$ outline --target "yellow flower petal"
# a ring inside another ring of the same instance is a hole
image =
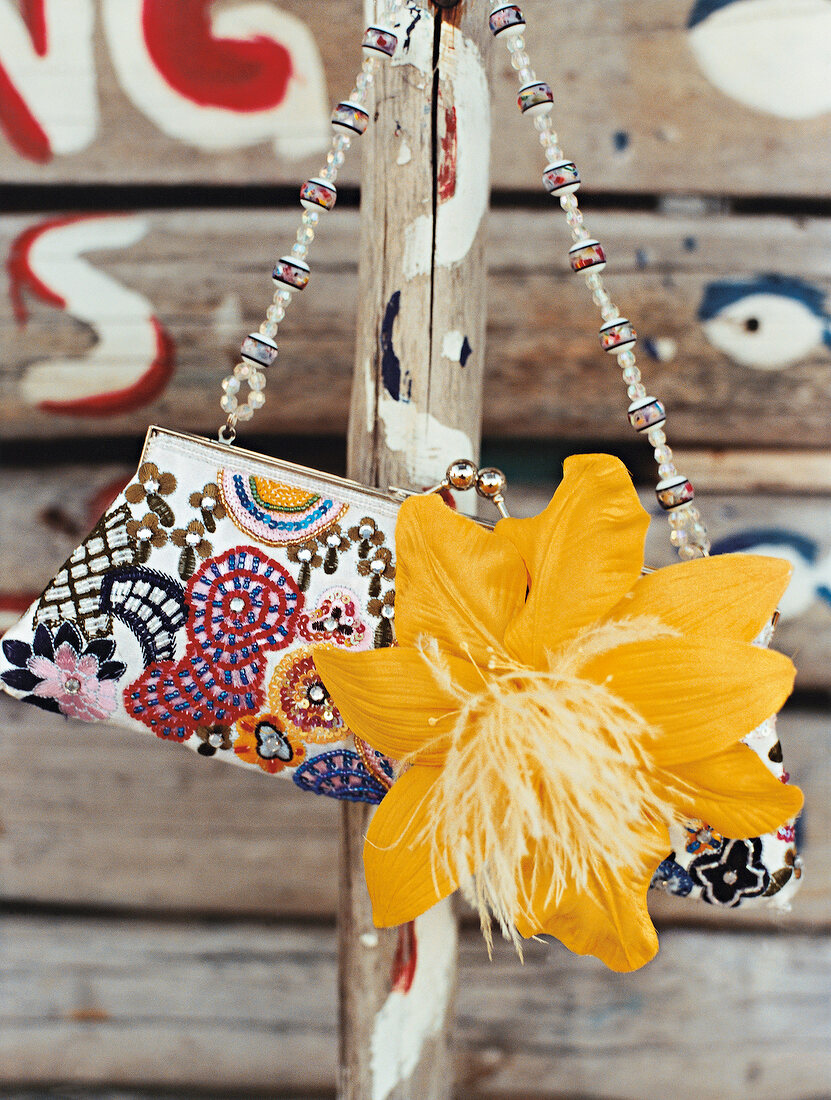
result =
[[[440,773],[438,769],[416,765],[403,774],[395,783],[383,800],[370,823],[364,849],[364,862],[366,878],[373,909],[373,920],[377,927],[391,927],[414,919],[454,891],[458,885],[441,869],[434,874],[431,844],[418,836],[430,816],[430,797],[432,788]]]
[[[567,458],[562,482],[547,509],[534,519],[509,519],[498,522],[495,533],[515,545],[525,562],[530,580],[530,594],[526,605],[513,620],[505,637],[509,650],[534,667],[544,667],[545,654],[588,624],[605,616],[634,584],[643,568],[643,546],[650,519],[640,504],[630,478],[622,463],[608,455],[584,455]]]
[[[663,568],[638,580],[634,587],[610,613],[609,618],[615,621],[628,616],[652,615],[684,634],[728,638],[751,642],[770,621],[791,577],[792,567],[785,560],[757,555],[734,554],[700,559]]]
[[[398,575],[396,597],[396,638],[402,646],[416,646],[422,634],[437,639],[448,652],[467,657],[466,649],[484,666],[493,651],[502,651],[505,631],[510,621],[523,606],[527,589],[525,567],[515,547],[452,510],[437,496],[411,498],[401,508],[396,529]]]
[[[720,753],[702,760],[677,765],[670,770],[668,786],[675,777],[691,791],[678,799],[680,813],[705,822],[718,832],[732,839],[746,839],[772,832],[800,812],[804,799],[800,788],[779,782],[753,750],[746,745],[738,744]]]
[[[779,710],[792,690],[795,672],[791,660],[776,652],[740,643],[708,641],[696,642],[670,638],[621,646],[587,663],[581,674],[598,683],[604,683],[619,697],[632,706],[649,724],[661,732],[659,738],[648,743],[650,753],[658,766],[666,768],[711,756],[734,744]]]
[[[647,909],[646,896],[654,871],[672,849],[666,827],[655,827],[645,823],[643,847],[634,853],[631,867],[615,875],[599,861],[584,891],[573,889],[558,902],[536,911],[534,922],[518,921],[518,930],[523,937],[539,934],[553,935],[576,955],[594,955],[611,969],[618,972],[629,972],[644,966],[658,952],[658,938]],[[535,890],[537,900],[544,896],[544,883]]]
[[[442,738],[451,729],[459,707],[458,699],[439,684],[429,666],[418,651],[396,648],[359,652],[346,652],[318,646],[314,650],[315,666],[347,726],[374,748],[397,760],[419,752],[419,762],[434,765],[442,763],[447,754],[447,744]],[[482,679],[472,663],[448,656],[447,669],[451,682],[459,689],[474,692],[482,689]]]

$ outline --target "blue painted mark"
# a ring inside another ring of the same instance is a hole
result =
[[[748,2],[750,0],[697,0],[693,7],[689,16],[687,25],[690,29],[702,22],[717,11],[733,3]]]
[[[382,324],[380,339],[382,358],[381,368],[383,385],[386,390],[394,400],[399,401],[401,396],[401,365],[393,345],[393,330],[395,321],[400,311],[401,291],[396,291],[391,297],[386,308]]]
[[[795,532],[782,528],[771,527],[749,529],[724,538],[714,543],[713,554],[735,553],[751,551],[760,545],[786,547],[795,551],[808,565],[815,565],[818,560],[818,546],[814,541]]]
[[[465,336],[462,345],[460,356],[460,366],[465,367],[471,355],[473,350],[467,336]]]
[[[685,251],[690,252],[695,252],[698,247],[698,242],[696,237],[692,236],[689,236],[684,239],[683,246]]]
[[[720,281],[709,284],[698,312],[699,320],[708,321],[729,306],[752,294],[775,294],[795,300],[803,304],[818,317],[825,317],[824,303],[825,295],[822,289],[804,280],[773,274],[762,274],[751,280],[741,281]]]
[[[716,317],[731,306],[752,295],[767,295],[787,299],[800,305],[821,323],[821,338],[826,347],[831,347],[831,320],[825,309],[825,291],[821,287],[798,278],[769,273],[760,275],[753,279],[742,281],[719,281],[708,285],[698,311],[698,319],[705,323]],[[749,318],[747,322],[748,332],[760,327],[760,318]]]
[[[629,133],[620,129],[613,134],[613,145],[616,152],[623,152],[628,149],[631,141]]]
[[[661,358],[658,352],[657,346],[654,340],[649,337],[645,337],[642,342],[642,346],[649,357],[655,361],[661,362]]]
[[[649,256],[646,250],[640,248],[636,250],[636,263],[638,268],[642,269],[648,266],[649,262]]]

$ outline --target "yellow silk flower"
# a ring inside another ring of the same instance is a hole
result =
[[[649,522],[622,463],[607,455],[569,458],[562,483],[547,510],[534,519],[504,519],[491,532],[456,514],[435,496],[415,498],[402,505],[397,530],[396,648],[354,653],[318,648],[314,660],[347,725],[370,745],[400,762],[403,769],[371,821],[363,855],[375,923],[383,928],[411,920],[461,886],[478,906],[489,939],[491,914],[513,939],[549,933],[576,953],[595,955],[616,971],[634,970],[653,957],[659,945],[645,902],[655,867],[670,854],[669,823],[702,820],[731,839],[750,838],[775,829],[801,809],[802,792],[777,780],[741,739],[780,708],[792,689],[794,672],[790,659],[751,643],[771,617],[790,577],[787,562],[758,556],[724,556],[681,563],[642,577],[644,539]]]

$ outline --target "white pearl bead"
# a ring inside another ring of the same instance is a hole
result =
[[[236,396],[231,393],[225,393],[220,402],[220,406],[223,411],[227,413],[231,413],[237,410],[238,406],[238,401]]]
[[[627,350],[627,351],[622,352],[617,356],[619,365],[623,368],[633,367],[636,362],[636,357],[632,351]]]
[[[234,369],[234,374],[237,379],[245,381],[250,377],[251,367],[247,362],[237,363]]]
[[[251,409],[255,410],[263,407],[266,399],[264,393],[260,391],[253,391],[249,393],[247,403]]]
[[[527,69],[530,65],[530,56],[523,50],[513,50],[511,56],[511,64],[513,69],[517,71]]]
[[[674,463],[670,462],[666,462],[661,464],[658,469],[658,473],[661,480],[666,480],[677,475],[678,473],[677,469]]]
[[[633,401],[637,399],[646,397],[647,393],[646,389],[641,382],[634,385],[629,386],[627,392],[629,398]]]
[[[293,245],[291,251],[291,255],[299,259],[305,259],[308,253],[308,249],[306,245],[298,242]]]
[[[656,446],[654,453],[655,461],[659,463],[664,463],[668,462],[672,459],[673,455],[671,448],[665,445]]]
[[[240,388],[240,382],[234,375],[230,375],[222,380],[222,389],[229,394],[237,394]]]
[[[623,380],[628,384],[635,384],[641,381],[641,373],[635,365],[634,367],[627,367],[623,372]]]
[[[299,228],[296,235],[297,241],[300,244],[310,245],[315,237],[314,229],[309,226],[304,225]]]
[[[305,210],[302,216],[301,221],[305,226],[314,227],[320,222],[320,212],[316,210]]]
[[[241,421],[250,421],[253,416],[253,410],[248,403],[241,404],[236,411],[237,418]]]
[[[260,325],[259,332],[263,335],[272,338],[277,334],[278,328],[276,324],[267,321]]]
[[[248,385],[251,391],[260,391],[264,389],[266,385],[266,376],[263,372],[253,371],[252,372],[248,380]]]
[[[666,443],[666,436],[662,429],[658,428],[650,430],[647,434],[647,438],[650,444],[654,447],[656,447]]]
[[[277,324],[285,318],[285,310],[280,307],[271,304],[266,311],[266,316],[268,320],[275,324]]]

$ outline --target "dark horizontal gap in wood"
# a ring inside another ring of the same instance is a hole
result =
[[[27,214],[92,211],[96,212],[144,210],[286,208],[298,204],[299,177],[297,185],[243,184],[232,185],[208,183],[185,184],[97,183],[0,183],[0,209],[7,214]],[[831,217],[831,199],[822,197],[776,195],[744,196],[639,192],[604,192],[583,188],[580,193],[580,204],[587,210],[606,210],[618,212],[656,212],[667,207],[675,209],[685,206],[702,215],[730,212],[747,216]],[[491,205],[496,209],[533,209],[552,208],[551,198],[541,189],[515,189],[498,188],[491,191]],[[348,184],[338,189],[339,208],[358,208],[360,201],[360,187]]]
[[[0,897],[0,919],[71,920],[173,925],[200,924],[213,927],[220,918],[224,925],[257,925],[269,927],[283,927],[300,926],[335,930],[335,920],[333,915],[285,911],[275,914],[265,910],[253,910],[235,914],[226,909],[204,908],[185,909],[149,906],[145,907],[98,903],[74,900],[58,901],[30,898]]]
[[[508,437],[498,438],[485,436],[482,446],[481,466],[498,466],[508,476],[509,492],[511,483],[526,486],[553,486],[559,483],[565,458],[576,453],[612,453],[626,465],[637,485],[647,487],[654,484],[656,474],[650,448],[638,439],[625,443],[603,440],[584,439],[579,441],[535,440]],[[0,443],[0,471],[53,468],[70,465],[137,465],[143,437],[139,436],[118,437],[71,437],[52,440],[24,440]],[[346,445],[343,436],[281,436],[252,434],[238,437],[239,448],[341,476],[345,475]],[[805,486],[806,495],[811,493],[810,485]]]

